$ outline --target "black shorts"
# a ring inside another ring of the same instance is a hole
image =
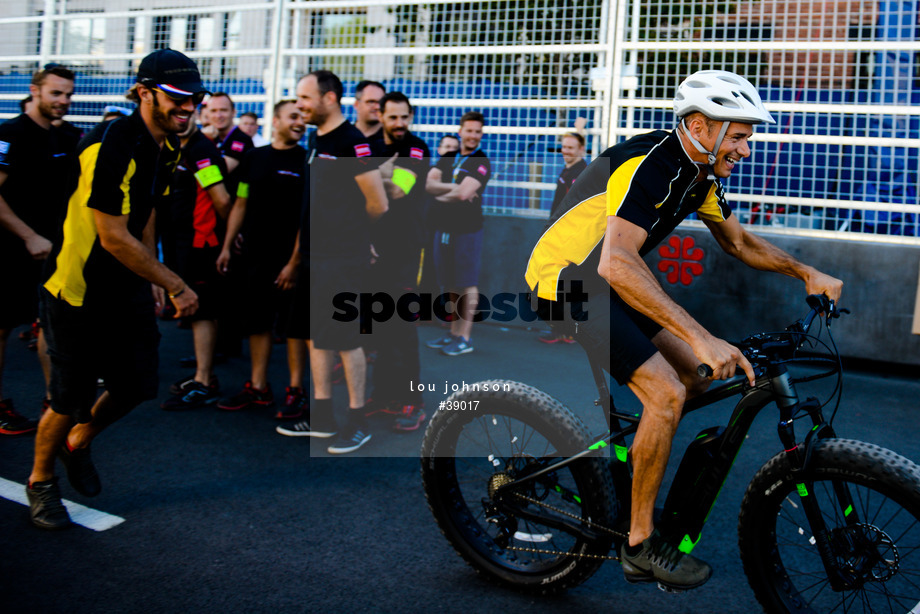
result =
[[[350,261],[330,260],[318,260],[314,259],[309,266],[309,271],[301,271],[301,280],[305,273],[309,278],[310,306],[310,337],[316,349],[343,351],[356,349],[365,345],[361,333],[359,319],[345,322],[334,319],[333,315],[336,311],[333,302],[336,295],[344,292],[356,294],[367,291],[369,262],[363,258]]]
[[[226,303],[226,279],[217,271],[216,262],[220,252],[220,247],[190,248],[178,251],[175,271],[198,296],[199,308],[193,315],[182,319],[186,322],[190,322],[202,320],[215,320],[222,315],[221,308]]]
[[[294,296],[294,290],[281,291],[274,283],[282,267],[264,267],[250,265],[242,268],[240,290],[235,298],[239,308],[238,313],[241,333],[248,335],[257,334],[275,331],[276,324],[282,323],[277,332],[283,336],[287,335],[284,324],[287,320]]]
[[[3,297],[0,301],[0,329],[11,329],[24,324],[28,324],[34,321],[38,315],[39,292],[42,276],[43,262],[26,257],[13,256],[9,258],[5,251],[0,251],[0,259],[3,263],[0,273],[0,285],[3,289]],[[7,239],[8,235],[2,235],[0,239]]]
[[[57,413],[71,416],[79,423],[89,422],[97,394],[97,379],[103,378],[106,389],[121,409],[128,411],[144,401],[156,398],[158,385],[158,347],[160,337],[152,301],[135,304],[107,304],[102,307],[74,307],[43,290],[41,305],[41,316],[51,362],[50,392],[52,409]]]
[[[587,290],[588,300],[581,304],[581,309],[573,309],[570,303],[565,303],[551,314],[553,302],[539,298],[537,313],[544,320],[559,334],[573,336],[585,350],[591,361],[601,365],[621,385],[626,384],[636,370],[659,351],[650,340],[662,330],[661,326],[629,306],[612,290]]]

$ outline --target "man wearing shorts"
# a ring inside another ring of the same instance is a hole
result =
[[[278,433],[291,436],[332,437],[338,431],[340,436],[326,449],[332,454],[354,452],[370,440],[364,413],[366,361],[358,322],[340,322],[332,318],[334,297],[341,292],[360,292],[366,287],[371,255],[371,221],[379,219],[387,211],[388,205],[381,175],[366,137],[345,118],[341,111],[342,83],[333,72],[320,70],[303,77],[297,84],[297,104],[308,124],[316,125],[317,131],[309,152],[310,176],[305,194],[299,242],[302,261],[300,278],[309,278],[309,308],[310,316],[308,345],[314,392],[309,418],[290,426],[278,426]],[[349,409],[344,427],[339,431],[334,418],[332,395],[332,372],[336,353],[341,357],[349,396]]]
[[[373,227],[373,243],[378,257],[372,267],[374,290],[387,293],[395,300],[404,294],[417,292],[423,233],[423,206],[426,195],[424,181],[428,171],[430,154],[427,144],[409,131],[413,110],[409,99],[400,92],[391,92],[383,96],[380,102],[386,163],[380,166],[389,203],[389,210]],[[393,316],[388,321],[376,323],[373,332],[378,353],[373,372],[373,411],[386,413],[396,417],[392,427],[399,432],[417,430],[426,417],[422,404],[422,393],[416,390],[408,390],[410,381],[419,381],[420,367],[416,324]]]
[[[444,155],[429,172],[426,183],[426,191],[435,197],[430,212],[436,229],[433,252],[439,285],[449,289],[457,298],[456,311],[457,317],[452,321],[449,335],[427,342],[428,347],[441,350],[444,355],[455,356],[472,352],[471,332],[479,298],[478,287],[483,233],[482,196],[491,175],[491,163],[480,147],[485,119],[480,112],[468,112],[461,117],[459,134],[461,146],[459,151]]]
[[[198,308],[197,294],[177,275],[157,260],[154,242],[154,207],[167,189],[181,154],[177,135],[185,130],[205,90],[195,63],[179,52],[164,48],[143,58],[128,98],[140,106],[131,116],[99,124],[80,144],[81,175],[75,192],[69,200],[61,244],[55,248],[52,272],[43,289],[42,312],[52,364],[51,409],[42,416],[36,436],[33,468],[26,488],[32,523],[43,529],[61,529],[71,524],[55,474],[55,457],[61,457],[73,489],[86,496],[96,496],[102,488],[90,455],[90,443],[106,428],[145,400],[156,398],[159,336],[155,312],[167,293],[179,316],[191,316]],[[97,398],[97,378],[103,377],[106,390]],[[105,329],[119,334],[98,335]]]
[[[199,297],[199,308],[192,316],[183,319],[192,329],[196,367],[195,373],[173,384],[170,389],[172,396],[160,404],[164,410],[180,410],[191,409],[214,403],[218,398],[219,385],[213,369],[217,332],[217,317],[224,299],[224,283],[215,266],[222,244],[231,201],[224,185],[226,170],[223,158],[214,144],[198,130],[194,115],[185,132],[180,134],[181,157],[166,199],[156,213],[165,264],[186,280]]]
[[[13,329],[20,325],[33,323],[37,316],[42,272],[53,243],[59,242],[60,224],[79,171],[75,142],[52,123],[67,114],[74,88],[75,74],[64,66],[51,66],[35,73],[30,84],[31,99],[22,114],[0,125],[0,255],[3,295],[0,305],[0,434],[17,435],[36,431],[36,422],[25,418],[15,410],[12,399],[3,399],[2,378],[6,344]],[[39,328],[38,355],[47,386],[50,369],[44,335]],[[48,405],[46,389],[42,409]]]
[[[685,400],[704,391],[710,382],[697,374],[698,364],[710,365],[715,379],[729,379],[740,368],[753,386],[753,368],[737,348],[711,334],[669,298],[642,259],[686,217],[696,212],[725,251],[755,269],[779,272],[804,281],[808,294],[825,294],[832,300],[839,299],[843,282],[802,263],[742,227],[727,204],[722,183],[751,151],[748,142],[755,124],[775,123],[756,90],[745,78],[723,71],[702,71],[689,76],[678,88],[673,105],[679,122],[677,129],[639,135],[606,150],[579,176],[533,249],[525,277],[540,299],[539,312],[547,318],[550,307],[575,280],[583,283],[589,299],[570,321],[550,322],[559,333],[574,334],[587,353],[621,384],[625,384],[640,398],[644,411],[630,452],[633,468],[630,534],[619,555],[626,579],[631,582],[657,582],[676,589],[694,588],[706,582],[712,573],[709,565],[677,548],[682,536],[660,534],[653,525],[653,509]]]
[[[248,335],[251,364],[251,377],[238,394],[218,401],[217,408],[227,411],[237,411],[255,407],[269,407],[275,402],[268,378],[268,368],[276,323],[280,335],[287,337],[290,384],[286,389],[285,404],[275,417],[281,419],[301,417],[308,401],[303,384],[306,350],[301,339],[306,328],[306,316],[292,320],[292,302],[299,262],[296,241],[300,220],[306,152],[298,143],[306,130],[303,116],[293,100],[282,100],[275,104],[272,121],[273,132],[271,145],[251,150],[244,158],[238,170],[239,182],[237,197],[230,214],[227,235],[217,263],[220,272],[226,273],[231,265],[237,268],[239,313],[244,334]],[[232,243],[239,232],[244,236],[240,256],[232,256]],[[298,329],[291,329],[302,321]]]

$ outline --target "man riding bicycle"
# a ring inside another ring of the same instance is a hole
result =
[[[737,348],[711,334],[668,297],[642,258],[694,212],[703,220],[723,250],[755,269],[782,273],[804,281],[808,294],[825,294],[835,302],[841,295],[842,281],[806,265],[742,227],[727,204],[722,183],[741,160],[752,154],[748,142],[756,124],[775,122],[750,81],[727,71],[708,70],[694,73],[679,85],[673,104],[679,123],[672,132],[660,131],[639,135],[606,150],[579,176],[534,247],[525,275],[529,286],[537,291],[541,316],[550,321],[550,308],[577,279],[588,296],[587,302],[574,306],[569,320],[549,322],[561,334],[573,334],[592,359],[636,394],[643,406],[643,415],[630,452],[633,468],[630,534],[619,555],[628,582],[664,581],[668,586],[692,589],[705,583],[711,575],[710,565],[678,550],[673,536],[660,535],[653,527],[654,506],[685,400],[705,391],[710,382],[696,374],[699,363],[711,365],[714,379],[729,379],[741,368],[753,386],[754,374],[749,362]]]

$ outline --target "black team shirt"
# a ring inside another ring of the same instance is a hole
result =
[[[405,197],[389,200],[389,209],[374,227],[373,238],[374,245],[379,254],[384,255],[390,251],[414,251],[423,246],[423,225],[424,205],[426,197],[425,183],[430,164],[430,152],[426,142],[411,133],[407,132],[403,140],[388,145],[384,143],[383,157],[388,160],[395,154],[399,155],[394,162],[394,170],[393,181],[407,193]]]
[[[459,151],[446,154],[435,165],[442,173],[441,182],[459,184],[467,177],[472,177],[478,180],[481,186],[470,201],[445,203],[437,201],[433,202],[431,211],[435,229],[442,232],[453,233],[473,233],[483,228],[482,197],[491,175],[491,163],[480,147],[468,155],[461,155]]]
[[[293,250],[300,220],[301,206],[305,182],[304,171],[307,151],[299,145],[289,149],[276,149],[268,145],[250,151],[243,159],[237,173],[239,180],[237,196],[247,198],[246,215],[242,226],[244,258],[250,265],[264,271],[278,273],[289,260]]]
[[[301,235],[301,248],[307,263],[312,259],[344,259],[351,260],[370,259],[370,221],[366,209],[366,200],[354,177],[376,169],[381,161],[373,156],[371,145],[361,132],[349,122],[345,122],[325,135],[313,135],[309,157],[309,190],[305,191]]]

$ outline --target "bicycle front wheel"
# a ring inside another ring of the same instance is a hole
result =
[[[803,474],[794,474],[793,455],[780,453],[761,469],[750,484],[744,497],[739,522],[739,545],[744,568],[756,597],[768,612],[920,612],[920,468],[911,461],[879,446],[852,440],[827,439],[814,443],[809,469]],[[824,520],[833,561],[829,573],[816,547],[816,540],[803,506],[805,497],[812,497]],[[839,586],[834,590],[828,575],[835,575]]]
[[[422,447],[422,478],[427,500],[438,525],[453,547],[475,570],[500,583],[543,594],[554,593],[579,584],[592,575],[607,557],[612,539],[612,486],[607,465],[602,458],[583,458],[515,488],[514,481],[584,449],[589,444],[586,427],[562,404],[536,389],[517,382],[494,380],[478,384],[480,391],[456,393],[446,400],[447,410],[439,410],[428,425]],[[509,505],[502,505],[494,493],[502,486]],[[569,529],[557,522],[553,527],[540,522],[547,517],[568,523]],[[597,534],[590,539],[579,533],[581,529]]]

